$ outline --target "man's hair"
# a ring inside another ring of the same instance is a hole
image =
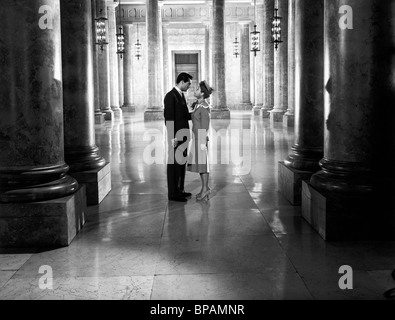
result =
[[[188,82],[188,81],[193,79],[193,78],[190,74],[183,72],[179,74],[177,78],[176,84],[179,84],[181,81]]]

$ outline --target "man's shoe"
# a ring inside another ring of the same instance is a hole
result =
[[[185,198],[189,198],[192,197],[192,193],[184,192],[180,195]]]
[[[181,197],[171,197],[167,198],[171,201],[182,202],[187,202],[187,199],[183,197],[179,196]]]

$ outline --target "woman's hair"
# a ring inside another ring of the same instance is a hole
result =
[[[205,80],[204,80],[199,83],[199,84],[201,91],[203,94],[204,99],[205,99],[209,98],[213,91],[214,91],[213,88],[211,88]]]

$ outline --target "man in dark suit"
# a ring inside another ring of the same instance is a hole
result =
[[[187,73],[180,73],[177,78],[176,85],[171,91],[166,94],[164,101],[164,114],[167,131],[168,143],[168,156],[167,173],[168,195],[168,199],[172,201],[185,202],[193,194],[185,192],[184,187],[186,168],[187,152],[187,148],[189,140],[189,124],[188,120],[192,120],[189,112],[184,94],[189,88],[193,77]]]

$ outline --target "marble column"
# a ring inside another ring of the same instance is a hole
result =
[[[205,27],[205,56],[204,67],[205,73],[204,71],[205,77],[204,81],[205,80],[210,84],[211,84],[210,73],[210,29],[209,31],[210,26],[208,23]]]
[[[123,111],[129,111],[133,112],[136,110],[136,106],[134,105],[133,84],[133,59],[134,57],[133,52],[134,44],[131,31],[132,25],[125,24],[123,29],[125,36],[125,45],[126,51],[123,58],[123,65],[124,75],[123,79],[124,83],[124,103],[122,107]]]
[[[288,50],[288,0],[277,0],[278,6],[278,14],[282,17],[281,22],[281,31],[282,29],[281,37],[283,42],[279,44],[278,49],[274,51],[274,107],[270,114],[270,119],[271,123],[281,122],[282,124],[284,114],[288,108]]]
[[[105,120],[104,115],[100,108],[100,98],[99,91],[100,93],[99,83],[99,79],[98,56],[98,51],[100,50],[97,45],[93,45],[93,66],[94,88],[94,110],[95,124],[103,124]],[[91,0],[92,15],[92,19],[96,19],[96,0]],[[96,39],[96,25],[94,20],[92,20],[92,35],[93,39]]]
[[[160,41],[161,39],[160,35],[161,29],[159,12],[158,0],[150,0],[146,2],[146,10],[147,44],[148,82],[148,99],[147,103],[148,107],[144,113],[144,121],[162,120],[164,119],[163,108],[163,98],[161,89],[163,82],[163,75],[161,72],[162,69],[160,65],[161,61],[160,57],[161,51]]]
[[[69,168],[64,162],[64,141],[63,112],[60,4],[58,0],[4,1],[0,11],[0,55],[2,63],[0,75],[0,200],[0,245],[6,247],[28,247],[68,245],[81,227],[84,219],[85,201],[84,187],[79,188],[77,181],[67,174]]]
[[[159,33],[159,73],[161,76],[161,82],[158,84],[160,85],[159,89],[159,93],[158,93],[162,100],[163,100],[165,94],[164,93],[164,83],[163,79],[165,78],[164,67],[164,59],[163,32],[162,13],[162,9],[164,4],[164,0],[159,0],[158,5],[158,13]]]
[[[296,118],[295,125],[295,145],[291,148],[292,152],[284,162],[280,162],[279,169],[279,189],[292,204],[300,204],[302,180],[308,180],[312,174],[319,170],[319,162],[323,154],[323,124],[324,116],[323,93],[324,88],[323,81],[324,64],[323,55],[324,44],[323,39],[324,11],[324,0],[297,0],[296,4],[295,39],[295,51],[296,61],[295,70],[296,74],[295,89],[296,97],[295,114]],[[286,192],[291,184],[295,191],[291,193]]]
[[[260,40],[261,51],[257,53],[257,57],[254,57],[255,65],[255,82],[254,80],[255,86],[255,101],[253,111],[254,109],[254,116],[261,116],[261,109],[263,108],[264,88],[264,62],[262,44],[262,37]],[[264,22],[264,6],[260,4],[255,7],[256,15],[256,19],[257,31],[261,32],[261,36],[265,27]]]
[[[227,106],[226,91],[225,66],[225,49],[224,45],[225,35],[225,0],[213,0],[213,10],[212,19],[213,31],[212,35],[213,39],[212,58],[212,85],[215,90],[212,95],[212,104],[213,108],[211,114],[212,119],[230,119],[230,111]]]
[[[208,23],[208,27],[211,32],[209,34],[209,50],[208,48],[209,56],[209,64],[208,77],[210,80],[213,79],[213,60],[214,56],[213,52],[214,44],[213,27],[213,23],[214,23],[212,18],[210,18],[209,22]],[[213,16],[213,3],[214,2],[210,1],[207,3],[207,7],[209,11],[209,17]],[[214,79],[213,82],[209,82],[213,87],[214,85]]]
[[[102,50],[97,47],[98,72],[99,84],[99,94],[100,108],[102,112],[105,116],[105,120],[113,120],[113,112],[110,106],[110,69],[109,51],[110,53],[109,45],[104,45]],[[102,16],[102,17],[108,18],[106,0],[96,0],[96,17]],[[106,24],[106,28],[107,42],[108,40],[108,21]]]
[[[331,3],[325,1],[325,65],[329,66],[325,69],[325,112],[326,124],[324,132],[325,136],[324,157],[320,164],[323,170],[314,175],[311,180],[312,185],[321,190],[345,193],[368,193],[372,191],[371,173],[375,148],[373,144],[381,141],[374,142],[373,137],[374,122],[375,118],[374,107],[383,108],[378,102],[384,102],[374,94],[381,90],[377,86],[395,86],[385,81],[391,81],[387,71],[383,68],[378,71],[376,59],[382,55],[385,60],[390,60],[378,51],[387,46],[380,38],[385,35],[379,33],[380,27],[388,23],[380,22],[379,14],[385,14],[379,9],[384,9],[386,5],[380,5],[380,1],[371,0],[361,1],[352,0],[342,1],[336,0]],[[353,29],[342,29],[339,25],[339,8],[346,4],[351,7],[353,11],[348,10],[348,16],[353,15],[353,23],[349,18],[348,22],[353,24]],[[393,61],[389,61],[388,70],[394,65]],[[382,28],[387,33],[392,29]],[[385,103],[393,105],[391,99]]]
[[[118,58],[117,64],[118,68],[118,75],[119,93],[118,91],[119,97],[119,106],[121,106],[121,108],[124,104],[124,60],[125,56],[123,53],[122,56],[119,54],[117,54]],[[125,27],[121,26],[122,30],[124,30],[124,28]],[[118,30],[119,33],[119,24],[117,28]]]
[[[119,98],[119,86],[118,63],[117,46],[117,42],[116,33],[118,33],[116,22],[116,7],[118,6],[118,2],[107,2],[108,26],[109,57],[110,93],[110,103],[111,109],[114,113],[114,119],[122,119],[122,110],[120,109]]]
[[[99,150],[95,143],[94,120],[94,99],[93,54],[91,5],[90,1],[80,0],[61,0],[62,40],[63,81],[64,127],[64,137],[65,159],[70,168],[70,174],[82,184],[87,184],[88,204],[99,204],[97,195],[99,188],[106,187],[109,193],[111,186],[108,182],[96,178],[105,170],[109,175],[109,166],[99,154]],[[97,199],[92,202],[91,198]],[[110,174],[106,179],[110,179]]]
[[[324,78],[325,88],[324,103],[325,107],[324,156],[320,163],[323,170],[313,175],[306,187],[305,207],[302,213],[325,240],[370,240],[395,239],[394,209],[394,175],[393,163],[395,159],[394,111],[395,99],[395,27],[395,1],[362,0],[325,1],[324,56]]]
[[[270,112],[274,106],[274,48],[272,42],[272,35],[271,31],[272,27],[272,19],[274,11],[274,0],[265,0],[263,4],[263,20],[264,26],[261,32],[262,44],[262,53],[264,64],[264,98],[263,107],[261,110],[261,114],[262,118],[270,118]]]
[[[167,30],[168,24],[166,24],[162,23],[162,30],[163,50],[163,87],[164,93],[166,93],[171,90],[172,86],[171,87],[171,83],[169,83],[169,77],[165,75],[171,75],[171,73],[169,69],[169,57],[168,36],[168,32]]]
[[[295,70],[295,0],[289,0],[288,17],[288,109],[283,117],[283,127],[294,127],[295,117]]]
[[[252,110],[251,95],[251,85],[250,81],[251,76],[250,71],[251,68],[250,63],[250,36],[249,23],[241,23],[240,34],[240,59],[241,91],[241,102],[239,106],[241,110]]]

